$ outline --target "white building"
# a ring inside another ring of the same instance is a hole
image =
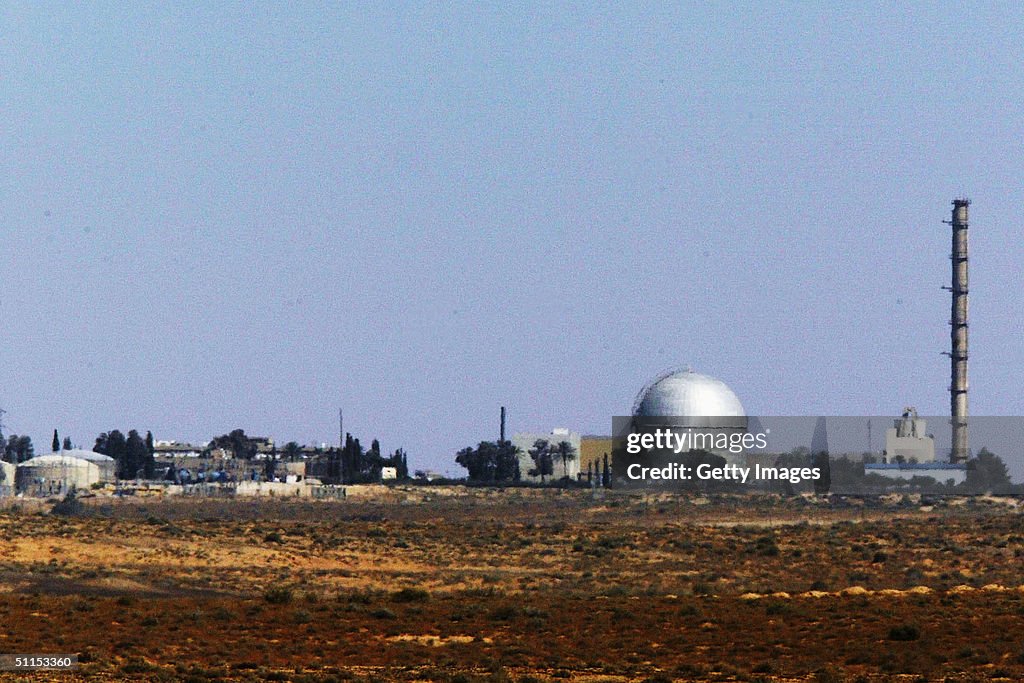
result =
[[[580,469],[580,451],[581,435],[566,428],[555,428],[549,433],[521,433],[513,435],[511,442],[518,450],[520,477],[521,481],[540,482],[543,478],[539,475],[531,475],[530,472],[535,470],[537,466],[530,454],[538,441],[546,442],[551,453],[552,471],[551,475],[544,477],[545,481],[558,480],[567,477],[573,480],[577,479]],[[559,445],[563,442],[567,442],[571,447],[571,457],[564,460],[559,452]]]
[[[58,454],[50,454],[36,457],[19,464],[16,471],[16,486],[19,493],[43,496],[62,495],[72,488],[86,489],[101,481],[100,467],[87,459]]]
[[[926,421],[918,417],[916,409],[912,407],[907,407],[900,418],[894,419],[894,426],[886,430],[886,444],[884,456],[884,463],[935,463],[935,454],[934,439],[926,433]]]

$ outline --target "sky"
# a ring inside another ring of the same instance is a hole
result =
[[[28,434],[46,452],[54,428],[87,448],[103,430],[151,429],[157,439],[204,441],[238,427],[280,442],[334,443],[342,407],[346,432],[408,451],[411,467],[461,472],[452,459],[459,448],[497,437],[499,406],[508,406],[510,433],[565,426],[582,433],[608,433],[612,416],[626,414],[644,383],[666,368],[685,365],[728,382],[751,415],[896,415],[907,404],[930,416],[948,414],[949,279],[950,201],[971,197],[971,412],[983,415],[1022,415],[1022,148],[1024,133],[1024,9],[1012,3],[852,3],[624,3],[622,7],[559,3],[226,3],[6,4],[0,11],[0,321],[0,400],[6,433]]]

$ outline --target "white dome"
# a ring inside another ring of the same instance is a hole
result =
[[[686,369],[665,374],[654,380],[642,390],[634,405],[633,415],[643,417],[683,417],[690,418],[737,417],[746,418],[745,410],[734,392],[721,380]]]

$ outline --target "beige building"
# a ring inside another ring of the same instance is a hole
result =
[[[101,481],[100,468],[94,462],[81,458],[58,454],[50,454],[36,457],[17,465],[15,481],[17,492],[29,495],[47,496],[66,494],[71,488],[86,489]]]
[[[886,444],[883,462],[892,463],[900,462],[911,463],[935,463],[934,439],[926,433],[926,421],[918,417],[916,409],[912,407],[904,408],[902,416],[894,420],[894,426],[886,431]]]

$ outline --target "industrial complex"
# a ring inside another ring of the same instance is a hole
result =
[[[243,461],[216,444],[191,444],[165,440],[150,445],[161,474],[137,486],[166,493],[215,493],[336,497],[345,493],[338,485],[355,481],[342,475],[344,449],[291,445],[289,458],[281,458],[272,438],[247,437],[251,456]],[[852,456],[863,462],[863,472],[898,481],[927,476],[938,482],[957,484],[964,482],[971,453],[968,426],[968,199],[955,199],[952,209],[951,282],[943,288],[951,293],[950,340],[950,423],[952,438],[948,453],[937,453],[934,436],[928,432],[928,422],[908,405],[886,430],[884,449],[875,457],[871,450]],[[681,430],[712,429],[727,435],[746,434],[770,418],[749,418],[739,397],[725,382],[687,367],[669,370],[656,376],[639,391],[630,410],[631,419]],[[530,483],[585,482],[591,485],[611,485],[615,444],[611,436],[582,435],[562,426],[543,432],[517,432],[506,442],[506,412],[502,407],[499,444],[508,444],[518,460],[518,481]],[[125,491],[125,482],[118,482],[116,462],[107,455],[79,449],[59,449],[18,463],[3,463],[0,472],[0,495],[63,496],[69,491]],[[713,447],[703,448],[733,466],[771,466],[782,452]],[[823,417],[808,436],[809,453],[829,452]],[[387,461],[357,483],[398,479],[398,461]]]

